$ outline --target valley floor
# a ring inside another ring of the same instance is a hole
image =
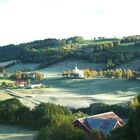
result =
[[[129,81],[122,79],[123,80],[115,79],[109,79],[105,78],[101,79],[67,79],[60,78],[56,79],[47,79],[43,82],[46,82],[49,86],[50,84],[50,88],[46,89],[34,89],[28,90],[30,89],[23,89],[13,90],[9,91],[11,92],[15,95],[20,96],[19,100],[24,104],[31,108],[32,108],[37,104],[43,102],[50,102],[61,105],[75,108],[86,107],[88,107],[91,103],[102,102],[109,104],[117,104],[126,105],[130,99],[139,94],[140,94],[140,85],[139,87],[140,82],[138,81]]]
[[[41,69],[40,68],[40,72],[45,76],[44,84],[50,86],[50,88],[44,89],[14,89],[10,91],[13,94],[20,96],[18,99],[24,104],[31,108],[32,108],[37,104],[41,102],[50,102],[61,105],[76,108],[89,106],[91,103],[102,102],[109,104],[119,104],[123,105],[127,103],[130,99],[139,94],[140,94],[140,82],[138,81],[130,81],[122,79],[110,79],[106,78],[88,79],[71,79],[63,78],[61,74],[62,74],[62,72],[66,70],[70,70],[74,69],[75,65],[77,65],[79,69],[89,68],[90,69],[101,69],[104,67],[103,64],[96,64],[90,63],[80,60],[65,60],[67,61],[60,62],[51,66]],[[14,72],[16,70],[20,70],[24,68],[32,68],[31,70],[35,71],[35,68],[39,65],[35,64],[24,64],[20,63],[22,64],[17,64],[13,66],[8,69],[10,72]],[[9,95],[7,91],[1,95],[0,101],[8,98],[13,98],[13,96]]]

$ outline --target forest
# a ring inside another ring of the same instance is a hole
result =
[[[18,45],[11,44],[6,46],[1,46],[0,49],[0,60],[1,62],[11,60],[18,60],[23,62],[40,63],[39,69],[40,68],[42,68],[64,60],[73,58],[74,59],[80,59],[85,60],[89,62],[102,63],[106,64],[106,68],[113,68],[127,62],[140,57],[140,35],[135,35],[137,36],[131,36],[122,38],[102,39],[100,40],[96,39],[90,40],[86,40],[82,37],[81,36],[77,36],[66,39],[47,39],[35,41],[27,43],[23,43]]]

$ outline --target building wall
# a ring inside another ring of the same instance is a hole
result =
[[[92,132],[88,130],[82,123],[77,120],[74,122],[73,123],[74,127],[80,128],[80,129],[89,134],[90,133]]]

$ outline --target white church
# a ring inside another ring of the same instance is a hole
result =
[[[74,78],[85,78],[84,73],[84,71],[77,68],[77,64],[74,70],[73,69],[73,74]]]

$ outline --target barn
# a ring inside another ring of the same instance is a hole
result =
[[[79,128],[83,130],[85,132],[90,134],[93,131],[99,130],[103,132],[102,133],[106,136],[110,134],[111,130],[115,129],[116,128],[121,127],[124,123],[124,121],[120,118],[113,112],[111,111],[112,112],[108,112],[104,113],[91,116],[85,118],[81,118],[74,121],[73,124],[74,126]]]

